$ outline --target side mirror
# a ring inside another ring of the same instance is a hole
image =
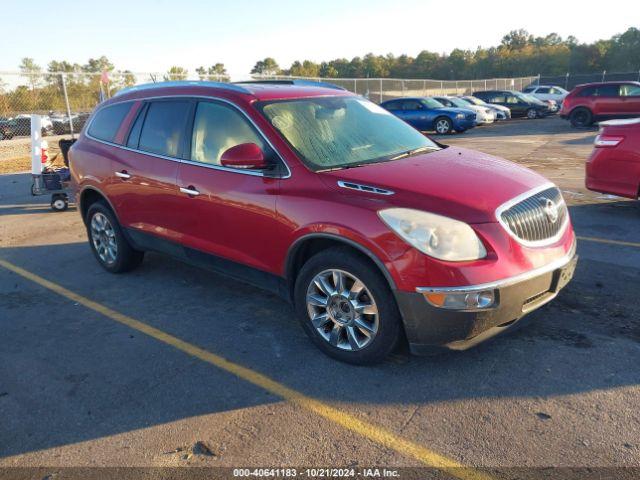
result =
[[[226,167],[244,169],[266,169],[269,165],[265,159],[262,149],[254,143],[245,143],[237,145],[226,150],[221,157],[221,165]]]

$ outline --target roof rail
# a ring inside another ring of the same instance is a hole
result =
[[[266,79],[264,80],[253,80],[237,82],[233,82],[237,85],[248,84],[285,85],[289,85],[317,87],[329,88],[333,89],[342,90],[346,91],[346,89],[332,83],[312,80],[300,79]]]
[[[164,88],[194,86],[208,87],[225,89],[247,94],[251,94],[250,91],[238,85],[231,83],[207,81],[191,80],[192,81],[187,80],[185,81],[165,81],[153,83],[149,83],[137,85],[123,89],[115,93],[114,97],[127,93]]]

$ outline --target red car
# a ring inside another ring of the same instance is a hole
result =
[[[615,118],[624,118],[640,116],[640,82],[626,81],[628,82],[605,82],[580,85],[574,88],[564,100],[560,112],[560,116],[569,120],[574,127],[587,127],[600,120]]]
[[[612,120],[600,123],[600,132],[595,141],[595,147],[586,164],[586,187],[591,190],[635,199],[639,199],[640,191],[640,118],[621,120]]]
[[[322,351],[342,361],[364,364],[382,360],[405,338],[417,354],[438,347],[464,349],[503,331],[527,313],[553,299],[573,276],[575,264],[575,237],[560,190],[540,175],[504,160],[473,151],[439,145],[377,105],[341,89],[297,84],[174,82],[134,87],[99,105],[70,152],[71,171],[77,187],[77,200],[96,259],[109,272],[122,272],[138,266],[147,250],[162,252],[273,291],[292,301],[305,331]]]

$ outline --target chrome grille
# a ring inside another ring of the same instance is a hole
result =
[[[499,212],[499,220],[507,230],[524,244],[541,244],[551,241],[561,234],[567,222],[568,214],[566,205],[558,188],[554,187],[549,187],[503,209]]]

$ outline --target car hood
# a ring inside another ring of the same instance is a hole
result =
[[[392,207],[414,208],[443,215],[470,223],[496,222],[495,211],[502,204],[528,191],[548,183],[547,179],[530,170],[503,159],[479,152],[456,147],[449,147],[441,150],[392,161],[333,171],[321,172],[321,177],[328,187],[345,195],[356,195]],[[338,181],[348,182],[393,191],[391,196],[339,187]]]

